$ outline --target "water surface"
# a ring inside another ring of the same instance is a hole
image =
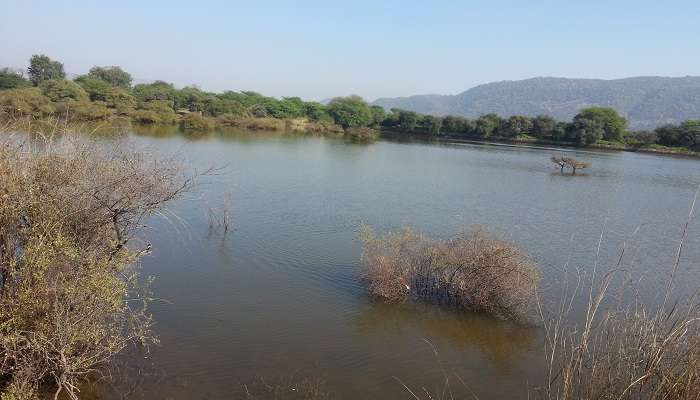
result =
[[[700,163],[694,160],[621,152],[573,151],[573,155],[594,165],[579,176],[562,176],[548,158],[562,150],[503,146],[385,141],[361,145],[340,139],[278,134],[217,133],[195,136],[142,132],[129,138],[161,155],[180,154],[193,168],[224,167],[217,175],[205,178],[194,195],[173,205],[174,218],[154,221],[148,235],[155,252],[142,261],[146,274],[154,276],[153,292],[161,300],[151,307],[161,341],[145,359],[133,360],[143,376],[131,398],[164,399],[224,399],[243,393],[244,386],[259,376],[269,381],[290,376],[319,377],[337,399],[409,399],[399,380],[415,389],[440,390],[445,373],[459,377],[482,399],[527,398],[526,388],[541,379],[540,337],[537,328],[419,305],[388,305],[370,300],[358,278],[361,249],[357,233],[364,222],[383,232],[409,225],[436,236],[449,236],[477,223],[519,243],[538,263],[542,271],[544,296],[557,292],[565,265],[590,269],[602,231],[603,237],[598,263],[601,270],[613,267],[624,242],[628,253],[622,266],[645,276],[643,296],[652,302],[670,267],[695,190],[700,182]],[[681,288],[698,286],[699,236],[696,222],[691,227],[681,269]],[[225,234],[210,230],[208,209],[219,210],[230,203],[232,228]],[[454,386],[459,398],[468,398],[461,383]]]

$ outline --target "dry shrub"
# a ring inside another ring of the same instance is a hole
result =
[[[0,388],[4,399],[34,398],[39,386],[45,382],[56,386],[56,397],[61,392],[76,400],[80,381],[90,374],[99,373],[112,357],[131,344],[148,344],[155,340],[150,330],[151,320],[147,312],[147,291],[139,284],[137,262],[149,246],[134,244],[134,238],[146,217],[161,210],[166,202],[178,196],[190,186],[190,180],[183,177],[179,166],[129,149],[100,147],[94,142],[63,134],[60,139],[48,139],[40,144],[7,136],[0,141]]]
[[[581,169],[590,168],[592,164],[589,162],[580,161],[573,157],[555,156],[551,156],[550,160],[552,162],[560,167],[562,174],[565,168],[569,168],[572,170],[572,174],[575,174],[577,169]]]
[[[545,337],[545,352],[548,365],[547,381],[537,389],[542,398],[564,400],[613,399],[636,400],[696,400],[700,399],[700,304],[698,300],[700,288],[689,297],[674,290],[674,282],[695,203],[694,200],[683,234],[662,298],[657,306],[649,307],[635,296],[639,289],[626,283],[640,279],[614,279],[623,272],[620,267],[624,256],[624,245],[616,268],[603,277],[597,277],[595,265],[588,277],[579,272],[575,276],[574,283],[567,284],[559,305],[551,314],[546,313],[539,302]],[[580,319],[573,313],[573,305],[580,298],[585,299],[586,309]],[[619,293],[614,298],[610,293]]]
[[[409,229],[397,234],[390,234],[377,238],[369,228],[363,227],[362,279],[366,281],[371,294],[388,301],[401,302],[411,299],[417,299],[444,304],[462,309],[483,312],[503,318],[516,319],[523,317],[536,291],[539,275],[536,265],[513,244],[495,237],[484,230],[478,228],[446,240],[439,240],[428,238]]]

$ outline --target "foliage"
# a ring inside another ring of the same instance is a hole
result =
[[[43,94],[39,88],[29,88],[15,89],[0,91],[0,108],[5,114],[14,115],[30,115],[36,117],[42,117],[52,113],[56,110],[49,99]]]
[[[601,120],[581,117],[582,118],[575,118],[573,122],[569,126],[567,130],[567,137],[571,140],[581,145],[590,145],[603,138],[605,131],[605,126]]]
[[[140,102],[146,102],[155,100],[174,101],[175,99],[176,90],[172,84],[162,81],[156,81],[149,84],[138,84],[133,87],[133,96]]]
[[[164,100],[152,100],[147,102],[140,104],[138,110],[133,115],[138,122],[145,123],[158,123],[171,124],[177,122],[177,116],[173,110],[172,101]]]
[[[515,137],[521,135],[526,135],[532,133],[533,127],[533,122],[530,118],[522,116],[512,116],[501,124],[499,131],[499,135],[506,137]]]
[[[393,302],[402,302],[412,299],[441,303],[453,307],[492,314],[499,317],[517,319],[524,317],[530,303],[534,298],[539,278],[537,267],[513,244],[497,238],[482,229],[475,229],[445,240],[431,239],[407,229],[400,233],[376,237],[370,228],[364,227],[362,235],[363,246],[362,265],[362,275],[372,295]]]
[[[595,125],[602,127],[602,138],[609,141],[621,141],[627,126],[627,120],[618,114],[613,108],[605,107],[591,107],[582,110],[573,118],[575,125],[577,122],[583,126],[591,127]]]
[[[56,112],[62,116],[60,117],[73,121],[93,121],[106,119],[112,115],[111,110],[102,102],[76,101],[64,101],[56,104]]]
[[[209,95],[198,88],[193,86],[189,86],[182,89],[173,91],[174,109],[183,109],[195,112],[201,112],[205,110],[205,102]]]
[[[66,80],[46,80],[41,83],[40,87],[44,95],[50,100],[54,102],[69,101],[87,101],[89,98],[88,94],[81,86],[74,82]]]
[[[88,94],[91,101],[104,101],[105,93],[113,87],[110,84],[100,79],[95,78],[87,75],[83,75],[76,78],[74,82],[80,85]]]
[[[382,123],[386,117],[386,113],[382,107],[375,105],[370,106],[370,108],[372,116],[372,122],[369,124],[374,127],[379,127]]]
[[[22,88],[31,86],[31,82],[24,78],[23,74],[20,72],[14,71],[8,68],[2,68],[0,71],[0,90],[13,89],[18,88]]]
[[[502,119],[498,115],[494,114],[487,114],[478,118],[475,122],[475,133],[477,137],[483,138],[487,138],[495,134],[498,130],[502,123]]]
[[[65,79],[66,75],[63,68],[63,64],[57,61],[53,61],[47,55],[33,55],[30,59],[30,63],[28,70],[29,80],[36,86],[47,80],[60,80]]]
[[[88,77],[106,82],[111,86],[118,87],[125,89],[130,89],[131,86],[132,78],[130,74],[124,71],[118,66],[113,66],[103,67],[95,66],[88,71]]]
[[[205,110],[210,116],[233,115],[237,117],[244,117],[248,115],[247,110],[238,101],[219,97],[210,96],[205,101]]]
[[[335,123],[345,128],[353,127],[368,126],[372,121],[373,114],[369,106],[360,96],[351,96],[336,98],[331,101],[327,108],[329,115],[334,119]]]
[[[326,106],[320,103],[316,102],[306,102],[304,105],[305,109],[304,112],[307,117],[311,120],[316,121],[329,122],[333,122],[333,118],[328,114]]]
[[[146,308],[148,300],[138,282],[137,260],[146,251],[135,247],[132,239],[141,227],[143,218],[156,212],[167,202],[189,187],[189,181],[183,178],[178,167],[126,149],[105,150],[97,145],[64,135],[59,141],[43,146],[44,150],[30,151],[21,143],[6,141],[0,144],[0,190],[3,200],[0,204],[0,328],[0,385],[4,385],[3,398],[35,399],[40,383],[49,382],[56,388],[56,399],[62,391],[69,399],[77,399],[77,385],[88,375],[105,369],[111,359],[127,346],[152,343],[154,339],[150,331],[151,321]]]
[[[412,111],[400,110],[395,109],[391,111],[397,115],[396,119],[399,127],[403,130],[407,132],[412,132],[416,130],[418,124],[419,118],[418,114]]]
[[[214,120],[204,117],[196,113],[191,112],[191,113],[186,114],[181,118],[180,123],[181,128],[187,130],[200,130],[198,131],[210,130],[214,128],[215,124]]]
[[[424,116],[421,121],[421,125],[424,127],[427,132],[433,135],[439,135],[441,131],[442,125],[442,118],[437,117],[433,116]]]

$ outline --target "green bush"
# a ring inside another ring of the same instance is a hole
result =
[[[13,71],[8,68],[0,69],[0,90],[12,89],[19,88],[28,87],[32,85],[28,80],[23,77],[21,73]]]
[[[54,112],[55,108],[49,99],[43,95],[40,88],[31,88],[13,89],[0,92],[0,108],[3,112],[8,114],[31,115],[37,117],[45,116]]]
[[[214,128],[215,124],[214,120],[204,117],[196,113],[188,113],[181,118],[180,125],[182,129],[189,130],[210,130]]]
[[[164,100],[153,100],[141,104],[140,109],[154,114],[152,115],[140,113],[141,116],[148,116],[151,120],[155,116],[153,123],[160,123],[171,124],[177,122],[177,116],[172,108],[174,104],[170,101]]]
[[[149,110],[133,110],[128,115],[136,122],[144,124],[156,124],[161,122],[159,116],[156,112]]]
[[[57,102],[73,100],[76,101],[87,101],[89,97],[88,93],[78,84],[74,82],[66,80],[48,80],[43,82],[40,86],[42,93],[52,101]]]
[[[56,104],[56,111],[70,120],[81,121],[93,121],[106,119],[112,115],[111,110],[102,102],[78,101],[67,101]]]

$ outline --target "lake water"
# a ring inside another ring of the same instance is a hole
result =
[[[622,152],[570,151],[593,166],[577,176],[562,176],[548,158],[562,150],[505,146],[408,142],[383,139],[371,144],[358,144],[339,139],[294,135],[232,132],[193,136],[170,132],[135,132],[129,139],[159,155],[177,154],[194,168],[223,167],[216,175],[205,178],[191,196],[172,205],[174,217],[154,220],[146,236],[153,243],[154,253],[143,260],[144,274],[154,276],[153,291],[158,300],[151,308],[162,344],[129,361],[131,381],[136,387],[125,397],[151,399],[228,399],[243,394],[251,382],[319,378],[336,399],[411,399],[401,382],[420,393],[441,391],[445,373],[449,374],[457,398],[472,398],[457,376],[481,399],[527,398],[527,388],[542,378],[541,336],[537,328],[495,320],[484,316],[450,312],[432,306],[383,304],[370,299],[358,277],[361,248],[357,233],[364,222],[382,233],[408,225],[435,236],[449,236],[478,223],[516,242],[536,260],[542,272],[544,297],[557,292],[565,263],[588,270],[594,262],[598,240],[604,232],[598,265],[610,269],[625,241],[627,249],[623,267],[645,276],[642,295],[652,302],[671,266],[695,190],[700,183],[700,161]],[[700,284],[700,227],[696,218],[692,221],[681,267],[679,289],[690,289]],[[226,234],[210,230],[208,209],[219,210],[230,203],[231,227]]]

